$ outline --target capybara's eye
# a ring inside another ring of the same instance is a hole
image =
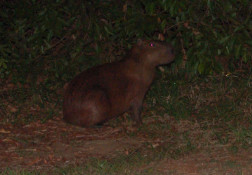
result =
[[[155,47],[155,44],[154,43],[150,43],[149,46],[151,47]]]

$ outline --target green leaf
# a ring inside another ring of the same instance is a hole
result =
[[[153,15],[154,13],[155,7],[155,3],[148,3],[145,8],[147,12],[149,15]]]
[[[237,59],[237,61],[240,55],[241,45],[238,45],[235,49],[235,59]]]
[[[242,26],[238,26],[234,29],[234,33],[238,31],[239,31],[245,27],[241,25]]]
[[[226,42],[230,37],[231,36],[225,36],[227,37],[223,37],[220,41],[219,39],[218,43],[222,44]]]
[[[107,33],[108,34],[112,35],[114,34],[110,31],[109,30],[107,26],[104,26],[104,28]]]
[[[205,69],[205,64],[201,63],[198,65],[198,72],[201,74],[203,74]]]
[[[165,18],[161,23],[161,29],[164,30],[166,28],[167,22]]]

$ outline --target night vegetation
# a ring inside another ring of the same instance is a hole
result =
[[[251,67],[251,48],[252,42],[251,29],[251,4],[250,0],[228,1],[213,1],[209,0],[177,1],[167,0],[149,1],[139,0],[123,1],[108,0],[102,1],[38,1],[34,0],[24,1],[1,1],[1,12],[0,32],[1,36],[0,51],[0,66],[1,78],[5,78],[11,75],[13,81],[25,82],[28,76],[34,77],[42,73],[49,79],[66,81],[75,74],[77,70],[82,70],[90,66],[116,59],[123,55],[121,51],[129,48],[137,38],[147,38],[156,39],[161,33],[165,40],[173,44],[177,51],[176,61],[172,68],[179,72],[184,71],[190,74],[213,74],[214,72],[229,71]]]
[[[212,158],[209,164],[216,163],[213,169],[220,174],[230,169],[237,174],[245,174],[251,165],[251,159],[245,159],[247,152],[251,152],[252,140],[252,82],[251,78],[252,56],[252,2],[248,0],[188,0],[184,1],[170,0],[95,0],[91,1],[41,0],[1,0],[0,5],[0,144],[4,149],[0,149],[0,174],[71,174],[152,174],[157,172],[158,167],[164,173],[177,174],[178,169],[166,171],[160,165],[165,160],[178,160],[179,165],[184,165],[180,158],[190,154],[189,158],[200,151],[202,159],[197,165],[201,168],[201,163],[206,161],[211,152]],[[82,71],[93,66],[121,59],[139,38],[148,39],[160,39],[172,44],[176,51],[175,61],[169,66],[164,66],[158,70],[156,79],[146,97],[144,105],[143,118],[144,124],[138,128],[131,127],[132,121],[128,118],[127,114],[106,124],[100,129],[88,129],[75,127],[67,125],[62,121],[62,106],[63,86],[77,74]],[[90,143],[95,148],[100,140],[111,141],[111,148],[115,144],[114,140],[127,138],[137,140],[137,146],[127,147],[115,154],[94,155],[87,151],[85,144]],[[243,155],[242,164],[239,158],[232,162],[225,159],[239,153]],[[206,168],[198,169],[199,174],[212,173]],[[72,152],[76,153],[74,159],[66,152],[71,148]],[[220,164],[222,169],[215,169]],[[42,170],[36,170],[38,166]]]

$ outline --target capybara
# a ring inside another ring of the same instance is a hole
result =
[[[89,127],[94,125],[101,124],[108,120],[116,117],[128,111],[131,116],[136,122],[136,124],[141,124],[142,120],[140,116],[144,97],[154,78],[156,66],[171,63],[174,59],[174,53],[172,48],[169,44],[160,41],[144,40],[139,39],[124,59],[116,62],[104,64],[84,71],[76,76],[68,85],[65,92],[63,106],[63,110],[64,120],[75,125],[86,127]]]

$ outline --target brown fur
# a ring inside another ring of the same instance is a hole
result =
[[[174,57],[173,49],[167,44],[163,42],[153,41],[145,41],[139,40],[131,50],[128,56],[120,61],[101,65],[84,71],[75,77],[68,85],[65,93],[63,107],[63,112],[65,121],[77,125],[86,127],[100,124],[125,112],[129,112],[138,125],[142,123],[141,116],[140,116],[143,100],[146,93],[154,78],[155,71],[155,67],[162,64],[167,64],[173,61]]]

